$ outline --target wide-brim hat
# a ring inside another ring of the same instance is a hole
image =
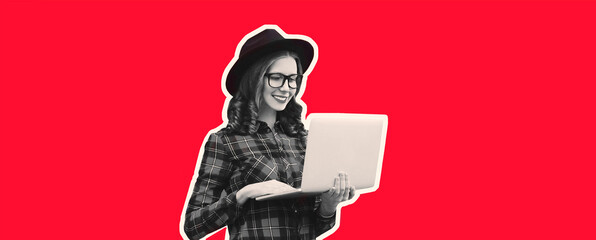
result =
[[[306,71],[312,62],[314,55],[314,47],[307,41],[300,39],[285,38],[275,29],[266,29],[246,40],[242,47],[237,60],[228,73],[226,80],[226,89],[232,96],[236,94],[242,78],[246,70],[260,58],[274,52],[286,50],[297,54],[299,58],[303,70]]]

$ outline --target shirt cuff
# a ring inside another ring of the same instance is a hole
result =
[[[325,219],[327,219],[334,218],[336,214],[336,211],[334,211],[332,215],[324,215],[320,213],[320,210],[318,210],[317,213],[319,216]]]
[[[228,216],[230,216],[230,219],[234,219],[241,214],[242,210],[242,205],[238,204],[236,197],[236,195],[237,191],[231,193],[226,196],[226,200],[228,207]]]

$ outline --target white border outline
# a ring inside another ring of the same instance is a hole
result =
[[[298,93],[295,97],[296,102],[302,106],[301,121],[305,123],[305,127],[308,128],[308,123],[305,119],[307,111],[307,105],[300,99],[305,91],[308,76],[312,71],[318,60],[318,46],[310,37],[296,34],[286,34],[279,26],[271,24],[266,24],[249,33],[244,36],[237,46],[234,57],[226,67],[222,76],[221,85],[221,89],[226,97],[222,110],[222,124],[208,132],[204,138],[201,147],[195,167],[194,173],[189,188],[181,216],[179,227],[179,233],[185,240],[189,240],[184,230],[185,215],[192,192],[197,179],[204,151],[204,147],[210,135],[220,130],[226,126],[228,122],[227,113],[228,104],[232,97],[227,91],[226,86],[226,80],[229,72],[238,59],[242,47],[247,40],[266,29],[273,29],[279,32],[285,39],[298,39],[306,41],[312,45],[314,50],[312,62],[304,72],[304,78]],[[385,114],[385,119],[383,129],[383,137],[380,148],[379,162],[377,166],[377,173],[375,185],[370,188],[358,190],[353,198],[347,201],[341,202],[336,209],[335,223],[334,227],[317,237],[317,239],[323,239],[332,234],[339,228],[341,216],[341,208],[355,202],[361,193],[368,193],[376,191],[379,187],[386,137],[388,122]],[[200,239],[206,239],[227,226],[225,226],[208,234]],[[225,239],[229,240],[229,232],[226,230]]]

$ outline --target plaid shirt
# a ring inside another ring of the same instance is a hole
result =
[[[333,227],[335,223],[335,216],[326,219],[316,212],[321,200],[317,197],[307,197],[292,199],[261,201],[250,199],[241,206],[236,203],[236,193],[244,186],[273,179],[286,183],[296,188],[300,188],[305,149],[305,144],[298,138],[290,137],[283,133],[282,129],[276,124],[274,133],[264,122],[258,122],[259,130],[253,135],[239,135],[227,134],[221,131],[210,135],[204,149],[203,158],[186,213],[184,229],[190,239],[199,239],[210,233],[227,225],[231,239],[312,239]]]

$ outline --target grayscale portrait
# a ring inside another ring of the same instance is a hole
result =
[[[375,119],[378,131],[367,125],[360,133],[348,118],[345,126],[355,130],[345,131],[341,129],[334,130],[347,117],[333,115],[321,117],[319,131],[307,131],[304,115],[306,105],[299,99],[305,88],[307,76],[312,70],[318,57],[318,47],[311,38],[300,35],[288,35],[275,25],[265,25],[247,35],[238,45],[235,56],[223,73],[222,89],[227,98],[222,112],[224,123],[211,131],[205,138],[188,195],[185,209],[182,215],[181,233],[189,239],[201,239],[226,226],[228,239],[309,239],[322,238],[331,233],[340,219],[336,215],[338,207],[355,200],[356,190],[378,184],[380,164],[377,157],[384,144],[379,137],[386,131],[386,117]],[[342,139],[367,139],[369,135],[380,140],[369,146],[373,155],[359,150],[354,153],[346,150],[353,141],[345,144]],[[348,163],[326,161],[325,158],[347,159],[353,157],[373,159],[363,167]],[[345,149],[336,151],[346,155],[329,155],[333,145],[340,145]],[[320,147],[312,147],[312,157],[307,157],[307,136],[309,142]],[[309,173],[305,173],[305,159],[318,158],[323,160],[309,160]],[[345,170],[325,166],[352,166],[352,170]],[[353,177],[354,168],[365,172]],[[350,181],[359,182],[364,176],[366,184],[354,184]],[[344,135],[343,132],[350,132],[354,135]],[[325,138],[330,136],[337,137],[330,140]],[[324,131],[337,131],[337,134]]]

